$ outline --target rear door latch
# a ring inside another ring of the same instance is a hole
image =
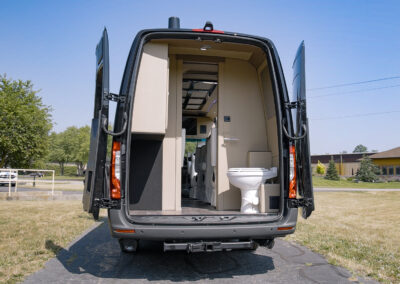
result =
[[[303,198],[301,199],[288,199],[288,207],[290,208],[307,207],[311,206],[313,204],[313,200],[310,198]]]
[[[120,204],[118,200],[111,200],[106,198],[103,198],[99,199],[95,199],[95,206],[101,208],[109,208],[107,209],[119,208],[120,206]]]

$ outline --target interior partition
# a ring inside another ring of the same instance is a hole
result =
[[[169,58],[169,87],[167,123],[166,133],[163,142],[163,181],[162,186],[163,190],[162,201],[162,210],[175,211],[181,211],[181,172],[182,134],[181,130],[182,126],[182,72],[182,60],[177,60],[175,56],[171,55]]]

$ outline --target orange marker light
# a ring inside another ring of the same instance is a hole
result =
[[[278,227],[278,231],[282,231],[291,230],[295,227],[291,226],[293,227]]]

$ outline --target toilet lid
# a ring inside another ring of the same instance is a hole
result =
[[[268,171],[264,168],[230,168],[229,167],[228,172],[259,172]]]

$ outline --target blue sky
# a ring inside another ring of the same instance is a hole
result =
[[[400,1],[195,1],[25,1],[12,1],[2,0],[0,12],[1,35],[0,54],[0,73],[16,79],[31,80],[47,105],[53,105],[54,130],[61,131],[71,125],[82,126],[90,123],[93,110],[94,77],[95,65],[94,49],[105,26],[108,30],[110,43],[111,91],[118,92],[129,48],[136,33],[143,28],[167,27],[168,16],[179,16],[183,28],[201,28],[207,20],[212,21],[216,29],[260,35],[270,38],[278,48],[289,89],[291,80],[291,66],[298,44],[304,39],[306,46],[307,89],[396,76],[400,76]],[[399,111],[400,107],[400,85],[400,78],[342,87],[307,91],[311,134],[311,153],[333,153],[345,150],[351,152],[357,144],[364,144],[370,149],[386,150],[400,145]],[[345,116],[391,112],[386,114],[352,117]]]

